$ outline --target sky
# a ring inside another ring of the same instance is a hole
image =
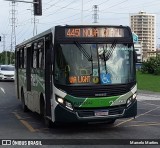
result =
[[[98,19],[96,24],[101,25],[125,25],[130,26],[130,15],[139,13],[140,11],[144,11],[150,14],[156,14],[156,38],[157,44],[160,44],[160,0],[102,0],[42,0],[42,16],[36,16],[37,34],[42,32],[56,25],[66,25],[91,24],[95,24],[93,18],[93,5],[98,5]],[[29,3],[16,2],[15,10],[16,24],[15,32],[16,34],[16,44],[18,44],[25,40],[29,39],[29,38],[33,37],[33,30],[34,26],[33,19],[34,18],[33,13],[33,4]],[[12,15],[11,14],[12,7],[11,6],[11,2],[3,0],[0,0],[0,36],[5,35],[5,50],[10,50],[11,40],[11,35],[12,31],[11,20]],[[2,52],[4,48],[3,37],[0,43],[0,52]],[[23,1],[34,1],[32,0],[20,0]]]

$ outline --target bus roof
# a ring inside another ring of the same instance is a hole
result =
[[[25,41],[24,41],[21,43],[17,45],[16,44],[16,48],[20,47],[31,42],[32,41],[36,40],[50,33],[53,33],[56,27],[57,28],[62,28],[77,27],[83,27],[81,28],[86,27],[105,27],[112,28],[110,27],[117,28],[131,28],[129,26],[117,25],[57,25],[59,26],[55,26],[37,35]]]
[[[42,37],[52,32],[52,31],[54,27],[53,27],[49,29],[31,38],[25,41],[24,41],[21,43],[17,45],[16,44],[16,48],[20,47],[34,40],[38,40],[37,39]]]

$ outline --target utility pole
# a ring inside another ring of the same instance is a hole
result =
[[[39,21],[33,13],[32,13],[33,15],[33,17],[31,23],[33,23],[33,36],[37,35],[37,24]],[[32,10],[31,10],[31,12],[35,12]]]
[[[2,38],[3,48],[3,53],[5,50],[5,42],[6,34],[2,34]]]
[[[33,36],[37,35],[37,26],[38,20],[34,14],[34,10],[32,9],[26,9],[31,11],[31,17],[32,17],[33,14],[33,18],[31,18],[31,22],[32,24],[33,22]]]
[[[12,8],[11,11],[11,24],[12,28],[11,37],[11,43],[10,58],[9,62],[10,61],[9,63],[11,64],[12,57],[12,53],[15,48],[16,44],[16,35],[15,31],[16,25],[16,19],[15,12],[16,14],[15,6],[16,2],[15,4],[15,0],[13,0],[11,3]]]
[[[5,42],[6,34],[2,34],[3,38],[2,36],[3,40],[3,52],[5,52],[5,63],[7,66],[8,62],[7,51],[6,52],[5,46]]]
[[[16,12],[15,7],[16,2],[31,3],[33,4],[34,12],[34,16],[36,15],[41,16],[42,14],[42,0],[24,1],[26,0],[22,1],[23,0],[4,0],[7,1],[11,1],[12,6],[11,15],[12,15],[11,20],[12,27],[11,38],[11,53],[12,53],[13,49],[15,49],[16,43],[16,36],[15,29],[16,25],[14,24],[16,24],[16,20],[15,13]],[[11,54],[10,55],[10,64],[11,62],[12,54]],[[34,18],[34,23],[35,21],[35,16]],[[34,25],[34,29],[35,31],[35,27]],[[37,31],[36,32],[37,34]]]
[[[82,0],[81,5],[81,23],[83,26],[83,0]]]
[[[93,23],[98,23],[98,21],[97,21],[99,18],[98,12],[99,10],[98,5],[93,5],[93,13],[94,11],[93,18],[94,19]]]
[[[24,1],[20,0],[4,0],[7,1],[11,1],[12,3],[12,12],[11,10],[12,14],[12,19],[11,17],[12,23],[12,30],[11,45],[11,49],[13,49],[13,39],[15,42],[15,46],[16,44],[16,36],[14,35],[15,31],[15,27],[14,27],[16,19],[15,16],[15,4],[16,2],[29,3],[33,4],[34,14],[33,22],[34,24],[33,33],[33,37],[36,33],[37,35],[37,28],[36,23],[37,21],[36,16],[41,16],[42,14],[42,0],[36,0],[28,1],[22,0]]]
[[[36,21],[36,17],[34,15],[33,22],[34,25],[33,30],[33,36],[37,35],[37,28]]]

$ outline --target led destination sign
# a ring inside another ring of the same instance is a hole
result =
[[[73,37],[71,38],[75,37],[73,38],[80,38],[80,37],[84,38],[87,37],[85,38],[100,37],[124,37],[124,28],[112,28],[100,27],[96,27],[92,28],[90,27],[86,28],[86,27],[84,28],[66,28],[65,31],[65,37],[69,38]]]

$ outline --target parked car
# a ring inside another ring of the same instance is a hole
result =
[[[14,73],[15,75],[14,68],[15,70],[14,66],[10,65],[0,65],[0,80],[15,80],[15,78]]]

